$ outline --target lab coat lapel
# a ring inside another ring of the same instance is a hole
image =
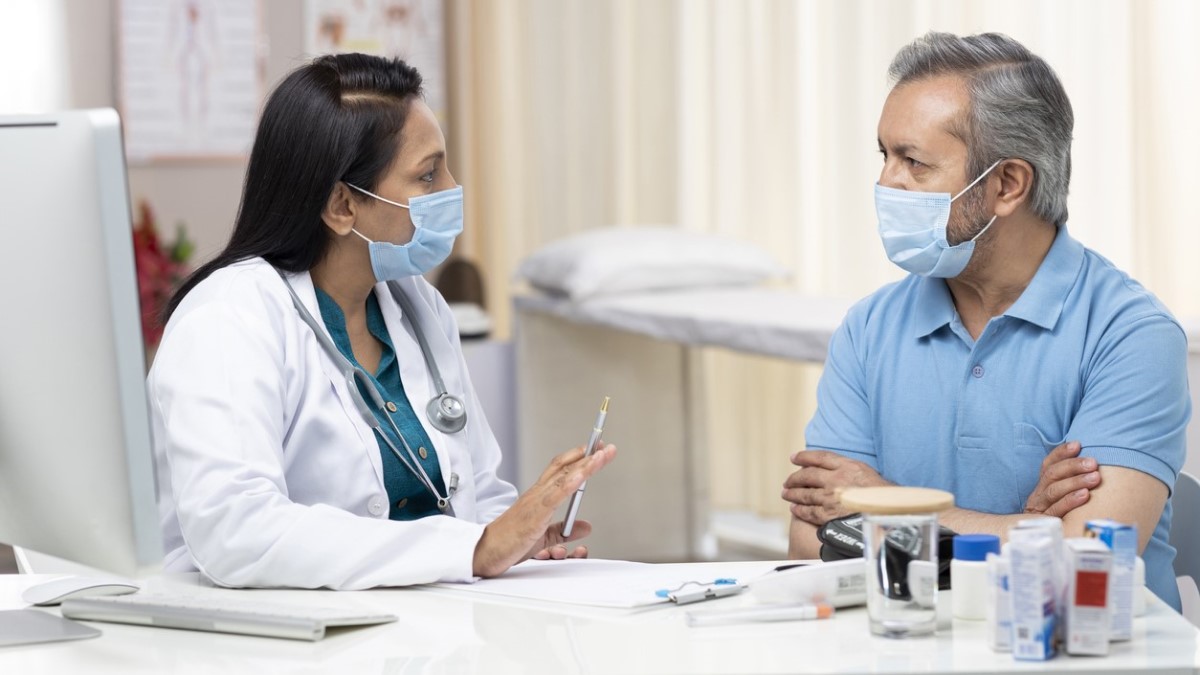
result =
[[[353,426],[360,440],[361,447],[365,450],[381,487],[384,485],[382,462],[374,432],[361,417],[350,393],[349,385],[337,362],[325,351],[314,336],[312,345],[318,353],[321,369],[329,381],[349,421]],[[308,272],[289,275],[289,281],[304,305],[318,323],[320,330],[329,336],[328,331],[321,320],[321,315],[312,280]],[[297,312],[296,320],[305,331],[310,329]]]

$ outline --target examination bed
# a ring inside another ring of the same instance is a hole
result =
[[[602,396],[613,397],[604,436],[619,444],[619,458],[589,485],[579,516],[594,523],[597,531],[586,540],[597,557],[658,561],[711,558],[717,551],[708,495],[708,471],[704,427],[703,371],[697,347],[713,347],[798,361],[823,362],[829,340],[852,301],[812,296],[761,286],[626,293],[578,301],[547,294],[519,295],[514,299],[518,405],[519,484],[528,487],[558,451],[584,443]]]

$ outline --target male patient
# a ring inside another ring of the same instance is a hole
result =
[[[1185,457],[1185,428],[1191,415],[1185,369],[1186,335],[1156,297],[1112,264],[1071,237],[1066,225],[1073,112],[1063,87],[1047,63],[1010,38],[996,33],[964,37],[933,32],[900,50],[888,71],[894,83],[877,126],[883,166],[874,194],[880,235],[890,260],[911,274],[856,304],[834,335],[818,390],[818,410],[806,430],[807,449],[792,456],[798,469],[785,481],[783,495],[793,514],[789,554],[794,557],[817,556],[816,526],[846,513],[837,503],[836,488],[893,484],[934,487],[952,491],[958,507],[941,515],[941,523],[958,532],[1005,535],[1010,525],[1035,513],[1061,517],[1067,537],[1081,535],[1086,519],[1105,517],[1137,524],[1150,589],[1178,610],[1180,602],[1172,566],[1175,550],[1167,543],[1171,514],[1168,496]]]

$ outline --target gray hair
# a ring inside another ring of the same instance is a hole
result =
[[[971,104],[964,128],[954,130],[968,145],[968,176],[975,177],[998,159],[1021,158],[1034,166],[1034,179],[1031,192],[1031,208],[1039,216],[1055,224],[1065,223],[1068,215],[1067,202],[1071,167],[1070,150],[1073,126],[1073,110],[1061,82],[1048,64],[1014,39],[997,32],[961,37],[948,33],[930,32],[900,50],[889,67],[889,76],[896,87],[910,82],[941,75],[962,75],[967,83]]]

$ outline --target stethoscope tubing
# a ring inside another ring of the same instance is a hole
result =
[[[452,475],[444,495],[438,490],[397,425],[390,410],[386,406],[373,380],[367,373],[350,362],[337,348],[321,326],[307,309],[281,270],[276,269],[284,283],[301,318],[312,331],[325,352],[337,363],[346,380],[350,395],[363,419],[372,430],[376,431],[399,461],[413,474],[436,499],[439,510],[453,516],[451,501],[457,482]],[[458,398],[450,395],[446,389],[414,308],[401,289],[393,282],[389,282],[389,288],[401,306],[402,311],[410,320],[424,359],[438,394],[435,400],[447,397],[458,403],[458,410],[463,410],[460,423],[452,430],[445,429],[432,418],[427,410],[427,415],[435,428],[446,433],[454,433],[465,427],[465,407]],[[405,453],[401,453],[389,436],[367,402],[363,398],[357,386],[359,382],[363,384],[376,407],[383,412],[391,428],[404,446]]]

